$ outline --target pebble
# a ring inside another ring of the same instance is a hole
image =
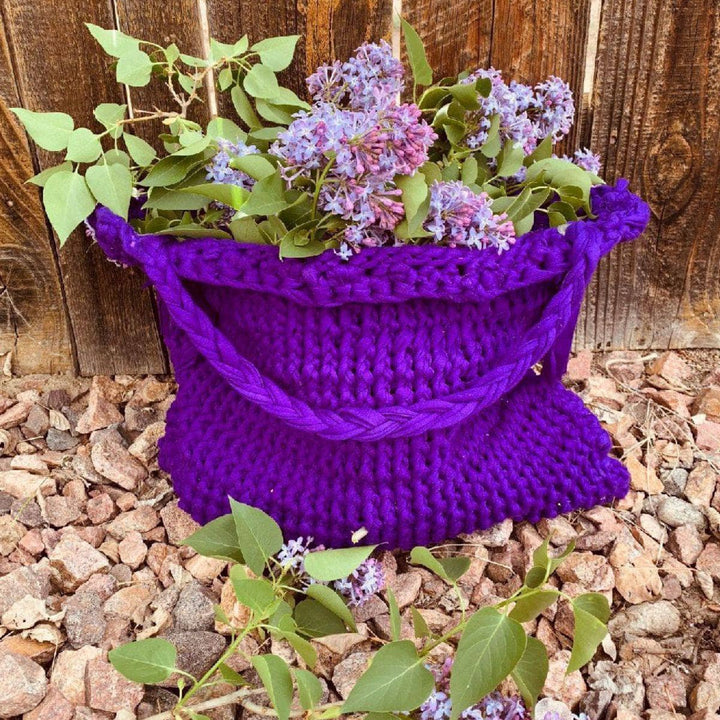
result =
[[[332,678],[332,683],[342,699],[346,699],[359,678],[365,671],[369,665],[375,653],[367,652],[356,652],[348,656],[334,667]]]
[[[657,516],[659,520],[674,528],[684,525],[691,524],[701,531],[705,529],[706,525],[706,519],[702,512],[694,506],[688,502],[676,497],[669,496],[663,498],[657,506]]]
[[[99,656],[88,661],[86,669],[86,701],[89,707],[102,711],[117,713],[123,710],[133,711],[142,700],[144,693],[144,685],[128,680],[123,676],[108,662]]]
[[[107,572],[110,566],[106,557],[88,543],[73,534],[66,534],[49,555],[51,569],[53,570],[53,581],[63,590],[67,592],[73,592],[94,574],[100,572]]]
[[[151,507],[147,505],[142,505],[135,509],[121,513],[110,522],[106,528],[108,534],[115,539],[120,540],[133,530],[142,533],[147,532],[157,526],[159,519],[157,512]]]
[[[696,441],[697,445],[700,450],[708,451],[714,453],[720,452],[720,422],[706,421],[697,426],[697,432]]]
[[[611,618],[609,624],[610,633],[614,636],[621,635],[643,637],[667,637],[674,634],[680,629],[681,617],[678,608],[670,602],[665,600],[659,600],[655,602],[648,602],[628,607]]]
[[[110,496],[106,493],[102,493],[88,500],[86,510],[88,517],[93,524],[99,525],[108,521],[115,514],[115,506]]]
[[[137,458],[133,457],[123,445],[109,438],[104,438],[92,446],[91,457],[94,468],[98,473],[112,482],[127,490],[135,490],[138,486],[147,476],[147,469]]]
[[[25,527],[9,515],[0,515],[0,555],[7,556],[17,548],[19,542],[25,534]]]
[[[224,637],[216,633],[207,631],[187,631],[173,630],[162,636],[175,646],[177,651],[177,668],[191,674],[196,677],[202,676],[222,654],[226,647],[226,641]],[[158,684],[164,687],[173,687],[177,685],[178,675],[174,673],[171,677]]]
[[[700,507],[706,507],[710,505],[717,486],[720,481],[720,476],[711,466],[708,462],[700,462],[689,474],[688,479],[684,489],[684,493],[688,500],[694,505]]]
[[[78,420],[76,428],[77,433],[88,434],[96,430],[108,427],[114,424],[122,422],[123,416],[114,404],[105,399],[97,387],[93,387],[89,394],[88,403],[88,407]]]
[[[179,545],[200,527],[198,523],[187,513],[179,508],[177,501],[173,501],[164,507],[160,512],[160,516],[167,533],[168,541],[174,545]]]
[[[60,495],[56,495],[45,498],[43,510],[43,516],[48,523],[52,526],[58,528],[64,527],[71,524],[81,516],[82,512],[82,504],[74,499]]]
[[[118,547],[119,557],[122,562],[133,569],[139,568],[143,563],[147,555],[148,549],[144,542],[141,534],[137,531],[131,531],[119,542]]]
[[[34,497],[38,489],[43,495],[48,495],[55,492],[55,482],[49,477],[43,478],[31,472],[23,470],[6,470],[0,472],[0,491],[4,492],[18,499],[25,499],[30,497]]]
[[[668,549],[684,564],[690,566],[694,565],[701,553],[704,547],[704,541],[698,529],[693,525],[684,525],[677,528],[670,533],[668,544]]]
[[[707,544],[698,557],[696,563],[697,570],[702,570],[708,573],[715,581],[720,582],[720,545],[712,542]]]
[[[47,688],[47,680],[43,668],[32,660],[23,656],[5,652],[0,652],[0,718],[11,718],[33,710],[42,700],[45,696]]]
[[[197,631],[204,630],[213,630],[215,621],[214,608],[216,601],[212,594],[196,580],[187,584],[180,592],[174,611],[175,628],[179,630]]]

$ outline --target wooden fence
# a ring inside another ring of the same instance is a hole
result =
[[[102,53],[86,33],[83,22],[116,27],[143,38],[164,43],[174,41],[194,54],[202,54],[209,35],[228,42],[247,32],[253,40],[268,35],[298,33],[304,36],[298,59],[286,78],[299,91],[304,75],[331,57],[345,58],[364,40],[392,36],[394,15],[399,9],[418,29],[429,48],[431,62],[441,75],[492,64],[519,80],[534,81],[553,72],[572,82],[581,115],[570,144],[588,144],[603,156],[606,178],[627,177],[652,206],[652,226],[639,242],[617,249],[601,266],[592,285],[578,326],[576,345],[592,348],[720,347],[720,4],[715,0],[114,0],[0,0],[0,368],[17,373],[75,371],[85,374],[159,373],[169,368],[157,327],[153,299],[140,276],[113,266],[78,231],[60,252],[48,228],[35,187],[22,181],[49,162],[47,154],[31,145],[7,108],[20,105],[33,110],[60,109],[87,123],[97,102],[123,101]],[[154,90],[133,91],[133,102],[149,107],[155,101]]]

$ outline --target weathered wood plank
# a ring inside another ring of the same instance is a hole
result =
[[[18,74],[19,93],[24,105],[33,110],[63,110],[74,116],[80,124],[92,122],[92,107],[103,101],[122,101],[121,95],[107,67],[108,63],[100,49],[89,38],[82,22],[92,22],[105,27],[113,26],[113,13],[109,0],[94,0],[82,4],[81,14],[74,2],[56,0],[34,4],[18,0],[2,0],[2,9]],[[99,248],[91,245],[82,232],[78,230],[59,253],[60,263],[72,329],[76,344],[79,371],[83,374],[109,374],[129,372],[165,372],[167,366],[155,319],[152,296],[143,286],[143,279],[138,271],[129,272],[108,262]],[[56,163],[59,157],[38,151],[37,155],[41,168]]]
[[[252,43],[273,35],[298,34],[302,36],[298,45],[295,62],[280,78],[285,84],[301,94],[305,93],[305,79],[318,65],[334,59],[345,59],[365,40],[389,39],[391,31],[391,0],[277,0],[273,2],[259,3],[254,0],[208,0],[208,17],[211,35],[224,42],[234,40],[247,33]]]
[[[36,188],[23,183],[34,171],[26,135],[8,108],[18,106],[19,102],[3,20],[0,15],[0,357],[11,353],[11,369],[17,374],[67,372],[74,369],[71,338],[53,245]]]
[[[710,0],[694,0],[682,3],[665,0],[606,0],[603,9],[595,83],[593,147],[604,156],[606,178],[626,177],[651,206],[653,219],[643,239],[616,250],[602,263],[590,290],[578,328],[577,345],[601,349],[612,348],[719,347],[720,339],[720,114],[720,6]]]

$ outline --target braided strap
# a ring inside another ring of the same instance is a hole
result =
[[[581,221],[568,225],[564,241],[571,249],[556,292],[545,307],[541,317],[509,355],[511,359],[496,366],[461,390],[442,397],[403,406],[368,407],[318,408],[290,395],[243,356],[217,327],[187,290],[170,257],[175,240],[159,236],[138,236],[130,226],[104,210],[96,214],[98,240],[109,255],[127,264],[140,264],[155,287],[175,325],[182,330],[197,350],[234,390],[246,399],[295,428],[334,440],[375,441],[386,438],[408,437],[454,425],[492,404],[515,387],[536,363],[543,361],[552,376],[559,377],[565,366],[575,324],[586,286],[602,254],[619,241],[636,237],[647,222],[644,205],[642,211],[616,212],[602,221]],[[607,189],[636,199],[620,185],[615,189]],[[113,231],[103,231],[102,223],[112,223]]]

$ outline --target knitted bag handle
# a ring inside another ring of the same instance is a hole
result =
[[[140,264],[162,299],[171,319],[186,335],[205,359],[241,396],[295,428],[334,440],[376,441],[385,438],[407,437],[454,425],[495,402],[519,383],[536,363],[544,361],[550,374],[559,377],[566,363],[576,319],[587,283],[604,250],[622,238],[622,223],[600,229],[591,222],[568,225],[566,240],[570,241],[569,268],[539,319],[515,349],[512,360],[499,364],[463,389],[441,398],[422,401],[406,406],[388,406],[375,409],[367,407],[347,407],[336,410],[312,407],[302,400],[290,395],[241,354],[195,301],[184,285],[169,259],[168,250],[171,239],[159,236],[138,236],[128,223],[112,232],[103,232],[102,223],[96,223],[97,239],[109,256],[126,264]]]

